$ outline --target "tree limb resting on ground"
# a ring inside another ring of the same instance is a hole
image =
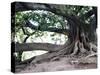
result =
[[[16,43],[15,46],[15,52],[26,51],[40,50],[51,51],[56,51],[63,47],[63,45],[58,45],[47,43]]]

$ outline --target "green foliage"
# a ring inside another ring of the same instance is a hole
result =
[[[39,32],[38,27],[41,29],[44,29],[45,30],[49,28],[54,28],[65,29],[67,24],[68,24],[67,20],[64,17],[56,15],[55,14],[48,11],[40,10],[36,10],[32,11],[28,11],[18,12],[15,14],[15,34],[17,42],[22,43],[23,43],[24,39],[28,36],[32,36],[30,39],[33,43],[35,39],[34,38],[36,38],[40,37],[40,38],[45,35],[47,36],[48,35],[47,32],[40,31]],[[84,28],[87,28],[84,30],[88,30],[89,26],[88,25],[91,19],[90,18],[86,19],[86,17],[83,17],[84,14],[88,12],[88,11],[92,9],[92,7],[83,6],[79,6],[63,5],[58,5],[60,6],[55,6],[56,9],[55,10],[56,12],[61,13],[65,15],[66,15],[70,14],[68,15],[74,14],[78,16],[83,18],[84,22],[88,24],[87,25],[83,25]],[[33,30],[27,27],[24,27],[24,26],[28,20],[29,22],[30,20],[34,22],[34,24],[36,23],[38,24],[37,29],[38,30]],[[59,35],[55,33],[53,34],[50,35],[50,36],[53,41],[57,41],[58,40],[63,41],[61,40],[61,36],[59,33]],[[19,53],[18,58],[18,59],[22,59],[21,58],[22,53]],[[33,37],[33,33],[35,32],[34,37]],[[63,38],[68,39],[68,37],[65,37]],[[25,59],[24,56],[23,59]],[[57,36],[59,37],[56,37]]]
[[[58,27],[60,27],[61,28],[63,23],[64,24],[64,21],[62,21],[63,19],[60,17],[50,12],[47,12],[47,11],[30,11],[30,12],[18,12],[18,13],[16,13],[16,17],[15,18],[16,18],[16,23],[15,24],[16,24],[16,26],[19,26],[20,25],[20,26],[25,24],[25,21],[30,20],[37,22],[41,28],[44,28],[44,29],[49,27],[55,27],[56,24],[59,23],[60,25],[58,25]],[[57,27],[57,26],[56,27]]]
[[[15,16],[15,32],[16,36],[19,36],[19,40],[20,38],[19,42],[22,42],[25,37],[25,35],[29,35],[33,33],[35,31],[36,33],[35,32],[35,37],[40,37],[44,35],[44,33],[38,30],[34,30],[31,29],[27,27],[24,27],[24,24],[25,26],[27,20],[31,21],[29,20],[36,22],[33,24],[37,23],[39,28],[41,29],[45,29],[44,30],[48,28],[56,28],[65,29],[66,27],[67,22],[66,19],[65,19],[61,16],[55,15],[55,14],[48,11],[40,10],[36,10],[34,11],[29,11],[17,12]],[[64,5],[60,5],[58,6],[54,6],[56,7],[56,11],[57,11],[64,14],[74,14],[80,16],[80,17],[87,12],[92,9],[92,7],[82,6],[78,6]],[[89,23],[90,21],[90,19],[88,19],[83,22]],[[23,26],[23,30],[24,28],[25,34],[22,29],[22,28]],[[84,19],[86,18],[84,17],[83,17]]]
[[[16,28],[15,26],[16,30],[15,28],[15,33],[17,40],[17,42],[21,42],[20,43],[24,41],[24,37],[25,39],[26,35],[29,35],[35,31],[36,33],[35,32],[35,37],[40,37],[44,35],[45,34],[41,31],[37,30],[33,30],[27,27],[24,27],[25,24],[27,20],[31,20],[38,23],[41,30],[42,29],[46,29],[51,27],[56,28],[60,28],[64,27],[64,25],[65,23],[63,18],[52,13],[47,11],[27,11],[23,12],[17,12],[15,16],[15,24]],[[23,30],[24,28],[24,32]]]

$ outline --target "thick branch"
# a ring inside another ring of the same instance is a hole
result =
[[[72,18],[72,15],[68,15],[67,13],[65,14],[59,11],[62,11],[60,9],[56,9],[60,6],[59,5],[51,4],[46,4],[40,3],[42,4],[38,3],[26,3],[22,2],[18,2],[14,5],[16,5],[15,8],[16,12],[21,11],[35,10],[44,10],[49,11],[55,14],[56,15],[62,16],[68,20],[72,20],[71,16]],[[69,32],[69,30],[65,29],[59,29],[53,28],[55,29],[51,28],[47,28],[47,29],[42,30],[44,29],[39,29],[43,31],[48,31],[53,32],[64,33],[61,31]],[[37,27],[32,26],[34,25],[26,24],[26,26],[31,28],[32,29],[37,29]]]
[[[47,7],[46,8],[44,4],[37,3],[33,3],[21,2],[17,2],[15,5],[15,12],[23,11],[34,10],[49,10]]]
[[[60,5],[51,4],[39,3],[30,3],[22,2],[18,2],[16,3],[15,4],[15,12],[23,11],[36,10],[40,10],[49,11],[57,15],[59,15],[64,17],[68,14],[62,14],[62,12],[58,12],[62,10],[57,9],[57,7],[55,7]],[[57,11],[57,10],[58,10],[59,11]]]
[[[40,50],[52,51],[56,51],[64,46],[62,45],[58,45],[47,43],[25,43],[19,44],[21,43],[16,43],[15,46],[15,52],[23,51],[27,51]]]

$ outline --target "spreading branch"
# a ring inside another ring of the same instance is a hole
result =
[[[51,51],[56,51],[63,47],[63,45],[58,45],[47,43],[16,43],[15,46],[15,52],[26,51],[40,50]]]

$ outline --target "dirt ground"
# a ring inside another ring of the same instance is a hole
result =
[[[74,70],[89,69],[93,69],[97,68],[97,57],[92,57],[87,59],[83,59],[79,58],[81,59],[74,58],[70,58],[62,57],[63,58],[58,58],[60,59],[56,58],[54,59],[49,61],[40,63],[35,63],[37,64],[32,63],[28,65],[24,65],[24,67],[19,69],[16,69],[17,74],[18,73],[22,73],[35,72],[48,72],[59,71],[70,70]]]

